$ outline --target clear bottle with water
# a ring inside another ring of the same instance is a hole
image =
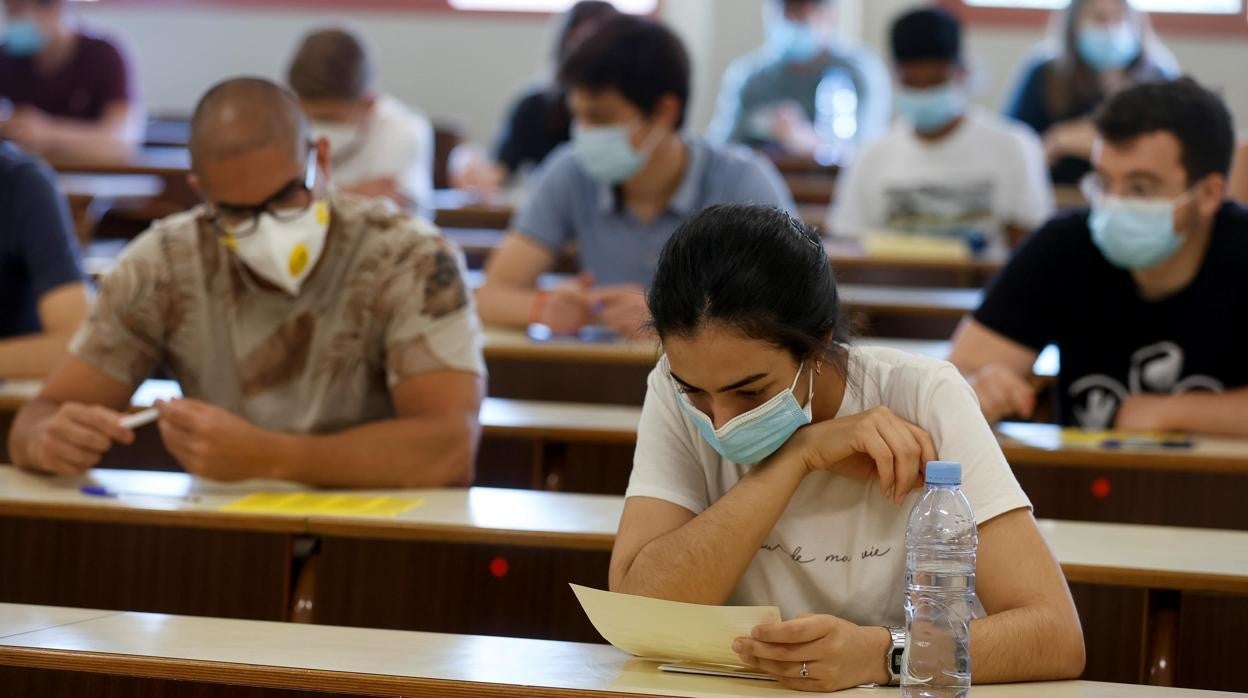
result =
[[[826,72],[816,88],[814,128],[821,142],[815,154],[816,161],[824,165],[842,165],[851,158],[859,129],[858,118],[859,102],[857,88],[848,72],[840,68],[833,68]]]
[[[962,471],[961,463],[933,461],[926,468],[926,491],[915,504],[909,519],[906,536],[906,648],[903,660],[902,691],[903,698],[963,698],[969,694],[971,682],[970,625],[976,604],[975,589],[977,530],[971,506],[960,488]]]

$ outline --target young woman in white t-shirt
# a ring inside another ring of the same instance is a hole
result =
[[[810,229],[783,212],[762,206],[714,206],[690,218],[665,245],[648,302],[666,356],[650,375],[630,487],[611,563],[610,587],[619,592],[704,604],[777,604],[787,621],[758,629],[732,646],[743,661],[775,675],[789,688],[824,691],[893,680],[888,664],[897,643],[888,629],[903,625],[904,529],[927,461],[938,458],[963,463],[963,487],[979,523],[978,595],[987,614],[972,623],[973,680],[978,683],[1059,679],[1079,676],[1085,661],[1080,623],[1061,570],[1038,530],[1029,506],[976,402],[975,395],[952,365],[891,350],[846,346],[835,280],[824,250]]]

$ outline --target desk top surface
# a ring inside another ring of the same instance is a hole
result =
[[[200,480],[186,474],[98,469],[81,478],[54,478],[29,474],[7,466],[0,466],[0,514],[55,519],[75,519],[269,530],[354,537],[389,538],[528,545],[543,547],[610,550],[624,505],[623,497],[490,488],[442,489],[370,492],[422,499],[423,504],[393,518],[312,515],[284,516],[220,512],[220,507],[254,491],[293,491],[302,489],[289,483],[259,482],[224,484]],[[1042,520],[1039,526],[1072,580],[1160,588],[1216,590],[1233,593],[1248,593],[1248,532],[1169,527]],[[114,499],[89,497],[78,490],[84,484],[100,485],[123,495]]]
[[[454,635],[134,613],[113,613],[0,639],[0,664],[17,665],[36,660],[51,668],[74,671],[91,668],[131,675],[189,679],[215,676],[248,684],[331,690],[341,685],[376,693],[404,689],[418,695],[437,695],[436,691],[473,689],[471,695],[594,696],[605,694],[676,696],[702,698],[806,696],[766,682],[665,674],[650,662],[636,660],[610,646],[511,638]],[[974,695],[985,698],[1197,698],[1221,693],[1079,682],[976,687]],[[852,690],[840,695],[885,698],[900,695],[897,689],[869,690]],[[13,605],[0,604],[0,624],[30,611]]]

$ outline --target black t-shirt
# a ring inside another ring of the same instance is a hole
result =
[[[70,215],[65,200],[57,190],[54,175],[45,165],[6,142],[0,140],[0,338],[37,332],[42,329],[36,306],[43,295],[64,284],[84,281]]]
[[[1140,296],[1131,273],[1110,265],[1092,241],[1085,212],[1058,217],[1029,238],[992,283],[975,318],[987,328],[1038,351],[1050,343],[1060,348],[1059,416],[1063,424],[1099,429],[1112,427],[1120,403],[1128,395],[1138,393],[1177,394],[1194,391],[1219,391],[1248,386],[1248,268],[1248,209],[1227,202],[1217,214],[1203,265],[1190,286],[1167,298],[1152,302]]]
[[[564,94],[549,88],[539,88],[525,94],[512,106],[499,136],[495,151],[495,159],[506,166],[513,175],[524,168],[533,168],[540,164],[550,152],[570,139],[571,116],[566,105]]]

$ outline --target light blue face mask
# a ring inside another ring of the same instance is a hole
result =
[[[574,126],[572,134],[572,147],[574,156],[582,168],[597,181],[610,185],[618,184],[630,178],[644,165],[663,134],[659,130],[639,149],[632,146],[630,139],[631,129],[626,126]]]
[[[811,377],[806,408],[800,406],[793,391],[802,372],[804,364],[798,370],[792,386],[761,405],[732,419],[716,430],[709,417],[690,403],[686,395],[678,391],[678,398],[684,411],[691,416],[700,434],[721,456],[730,461],[744,465],[755,465],[774,453],[799,429],[812,421],[811,402],[813,395],[813,373]]]
[[[943,85],[925,89],[899,88],[896,97],[896,107],[899,114],[911,123],[919,133],[933,133],[943,129],[966,112],[967,100],[965,92],[958,83],[950,82]]]
[[[6,54],[16,57],[28,57],[36,54],[46,45],[46,40],[37,24],[32,19],[22,19],[8,23],[3,34],[3,43],[0,47]]]
[[[809,24],[791,21],[782,17],[774,20],[767,28],[767,44],[769,50],[786,62],[803,63],[809,61],[819,54],[823,48],[815,31]]]
[[[1141,44],[1137,31],[1127,22],[1122,22],[1112,27],[1091,25],[1079,30],[1077,38],[1077,47],[1080,57],[1092,68],[1099,71],[1121,70],[1130,65],[1140,54]]]
[[[1139,270],[1153,267],[1167,259],[1180,247],[1182,240],[1174,229],[1174,213],[1177,204],[1188,194],[1176,200],[1135,200],[1107,197],[1094,204],[1089,219],[1089,225],[1094,243],[1111,264],[1127,270]]]

